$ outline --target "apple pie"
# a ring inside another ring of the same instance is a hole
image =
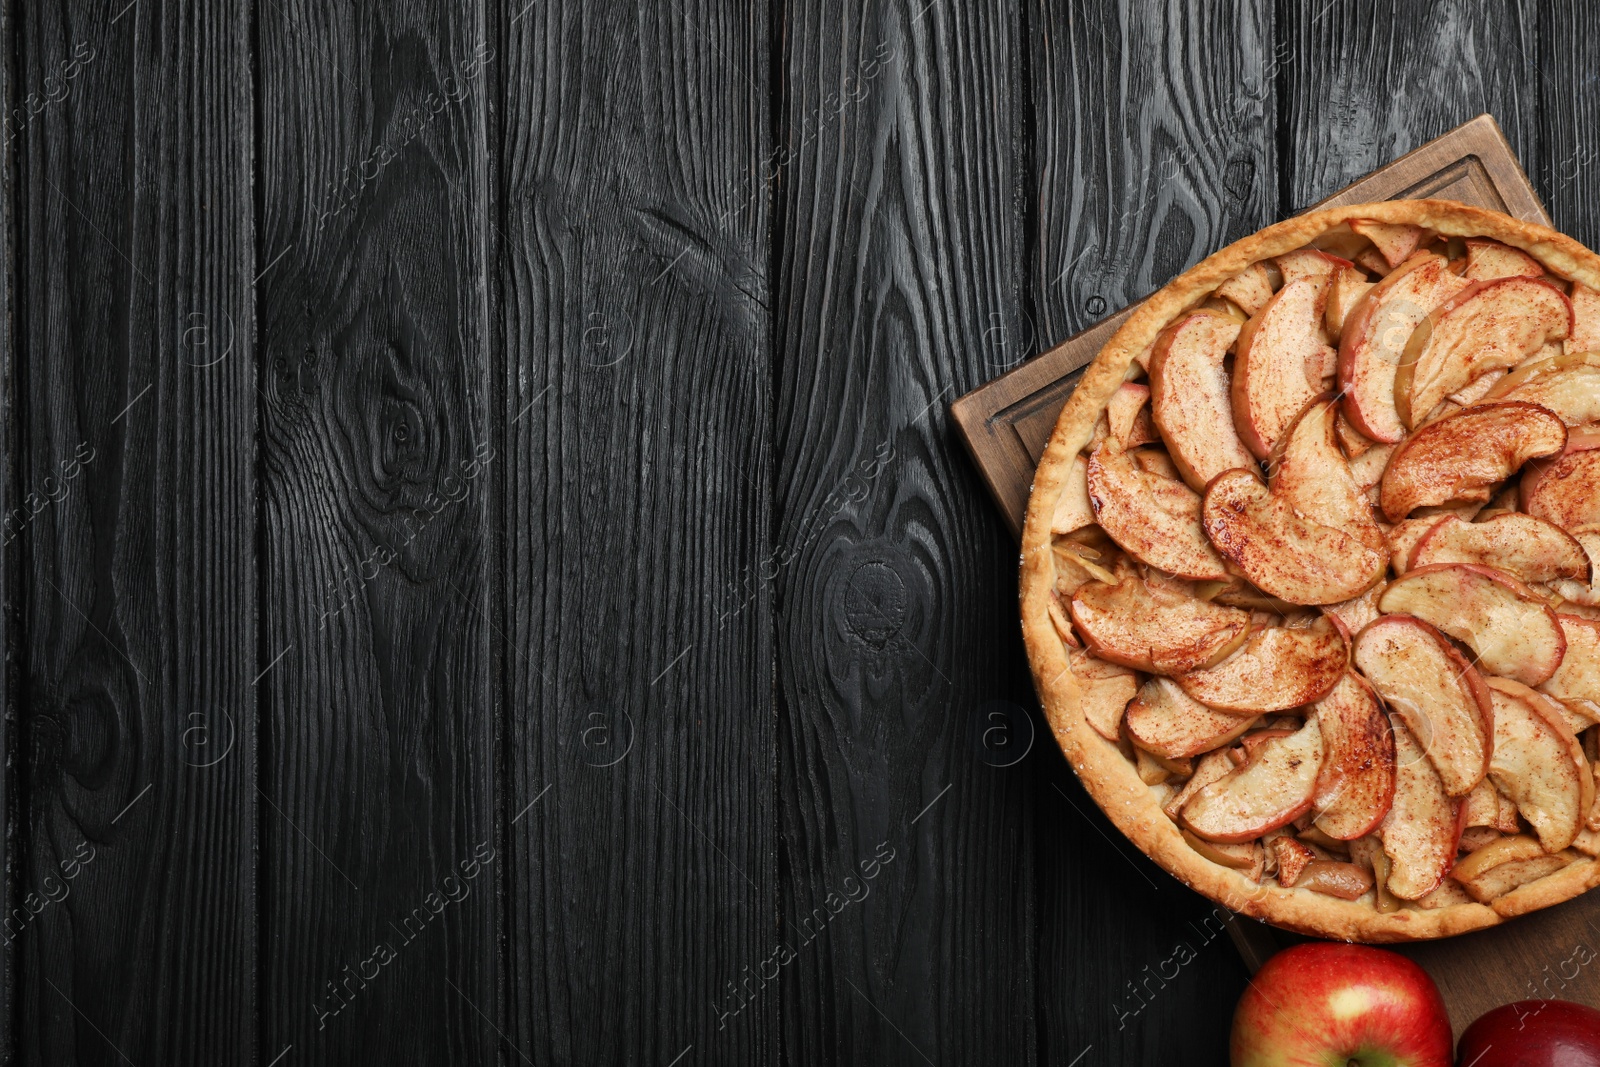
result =
[[[1062,412],[1037,472],[1027,514],[1021,579],[1024,630],[1035,681],[1057,741],[1096,802],[1130,839],[1183,882],[1228,908],[1307,934],[1364,942],[1436,938],[1483,927],[1575,896],[1600,881],[1600,501],[1600,257],[1552,230],[1450,201],[1411,200],[1316,210],[1231,245],[1185,272],[1142,304],[1101,350]]]

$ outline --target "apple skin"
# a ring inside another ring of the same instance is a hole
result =
[[[1231,1067],[1450,1067],[1452,1063],[1452,1032],[1445,1004],[1431,978],[1418,964],[1396,953],[1360,945],[1312,941],[1273,955],[1256,975],[1235,1009],[1230,1042]]]
[[[1486,1013],[1473,1022],[1462,1035],[1459,1054],[1460,1063],[1474,1067],[1600,1067],[1600,1011],[1574,1002],[1558,1000],[1527,1000],[1501,1006]]]

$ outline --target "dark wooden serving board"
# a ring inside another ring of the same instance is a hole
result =
[[[1600,894],[1591,894],[1492,930],[1399,949],[1426,967],[1441,987],[1458,1031],[1488,1007],[1523,998],[1544,995],[1600,1004]],[[1019,536],[1034,471],[1057,417],[1087,365],[1134,308],[1122,310],[952,403],[950,411],[964,442],[1013,532]],[[1370,174],[1313,206],[1318,207],[1401,198],[1440,197],[1498,210],[1524,219],[1550,225],[1550,219],[1494,118],[1485,113]],[[1258,921],[1235,918],[1229,932],[1252,972],[1272,953],[1298,939]]]

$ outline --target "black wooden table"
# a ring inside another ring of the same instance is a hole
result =
[[[1036,717],[1016,627],[1015,548],[950,430],[948,401],[1157,286],[1187,264],[1484,110],[1497,115],[1562,229],[1600,240],[1600,17],[1582,0],[1387,4],[1346,0],[1132,3],[977,0],[356,3],[351,0],[18,0],[0,9],[4,95],[3,486],[5,1050],[27,1064],[827,1064],[1222,1064],[1229,1014],[1246,976],[1212,909],[1134,852],[1087,801]]]

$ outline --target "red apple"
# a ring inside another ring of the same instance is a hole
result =
[[[1527,1000],[1501,1006],[1482,1015],[1467,1028],[1460,1040],[1459,1063],[1473,1067],[1600,1067],[1600,1011],[1577,1003],[1559,1000]]]
[[[1354,944],[1314,942],[1295,946],[1272,956],[1256,975],[1235,1010],[1230,1045],[1233,1067],[1451,1067],[1452,1032],[1444,1002],[1430,977],[1418,964],[1396,953]]]

